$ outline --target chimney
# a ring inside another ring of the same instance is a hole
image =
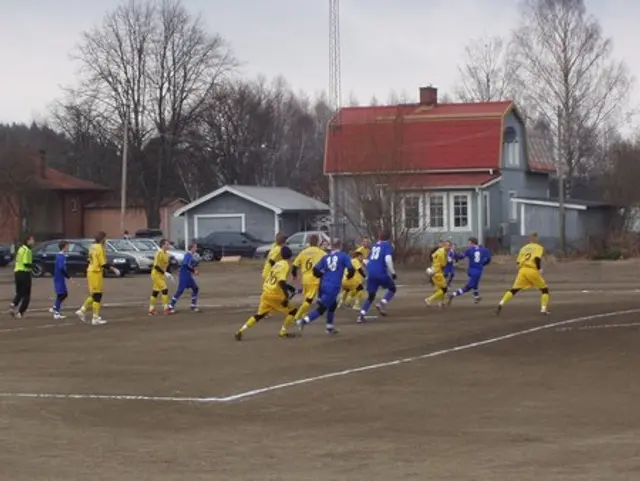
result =
[[[38,163],[37,165],[40,178],[44,179],[47,177],[46,174],[46,151],[44,150],[40,150],[39,152]]]
[[[438,104],[438,99],[437,88],[430,86],[425,87],[421,87],[419,90],[419,104],[427,106],[434,106]]]

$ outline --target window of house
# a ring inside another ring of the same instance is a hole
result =
[[[470,227],[470,195],[465,193],[466,194],[456,194],[452,195],[451,201],[452,213],[451,217],[452,225],[452,230],[468,230]]]
[[[421,226],[420,217],[420,204],[421,200],[420,196],[413,195],[404,197],[403,202],[403,208],[404,228],[408,230],[411,229],[419,229]]]
[[[518,218],[517,212],[518,204],[511,199],[517,198],[517,192],[515,191],[509,191],[508,196],[509,194],[509,220],[512,222],[516,222]]]
[[[503,153],[506,166],[515,167],[519,166],[519,146],[516,129],[510,126],[505,129],[503,138],[504,142],[504,151]]]
[[[429,203],[428,216],[428,223],[429,227],[433,229],[445,229],[445,198],[443,194],[431,194],[428,198]]]
[[[77,212],[78,210],[78,203],[77,199],[73,198],[70,201],[70,206],[71,212]]]

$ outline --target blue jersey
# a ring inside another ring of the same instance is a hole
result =
[[[470,270],[483,271],[484,266],[488,265],[491,261],[491,253],[486,247],[482,246],[471,246],[464,252],[463,257],[466,257],[468,260],[468,269]]]
[[[59,252],[56,257],[54,269],[54,273],[53,277],[55,283],[64,283],[65,279],[68,279],[69,277],[67,270],[67,257],[65,252]]]
[[[387,256],[391,257],[393,254],[393,248],[388,241],[378,241],[372,248],[369,257],[369,261],[367,265],[367,273],[369,277],[384,277],[389,275],[387,261]]]
[[[179,280],[191,280],[196,266],[197,266],[197,262],[192,253],[187,251],[180,266],[179,275]]]
[[[333,288],[339,290],[341,288],[345,270],[352,270],[354,269],[350,258],[348,254],[342,251],[332,251],[321,259],[314,268],[314,271],[318,271],[322,273],[321,282],[321,286]]]

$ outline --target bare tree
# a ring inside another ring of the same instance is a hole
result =
[[[503,100],[514,97],[517,69],[517,65],[510,56],[508,45],[502,37],[494,36],[472,40],[465,48],[463,63],[458,67],[460,78],[460,84],[456,90],[456,97],[463,102],[482,102]]]
[[[23,147],[4,142],[0,144],[0,230],[12,230],[16,227],[9,224],[18,221],[18,235],[31,231],[32,207],[42,200],[38,194],[35,184],[37,176],[37,161],[28,156],[28,150]]]
[[[580,170],[580,165],[589,162],[588,154],[600,137],[621,125],[626,119],[629,92],[632,82],[624,63],[612,59],[612,45],[610,40],[604,37],[598,21],[588,14],[583,0],[524,0],[521,5],[521,24],[514,34],[513,51],[517,64],[518,83],[524,90],[523,104],[532,117],[544,120],[555,133],[559,123],[563,134],[560,141],[561,163],[568,178]]]
[[[107,14],[100,26],[84,33],[76,58],[82,67],[80,86],[71,93],[75,98],[95,102],[97,107],[96,120],[114,144],[121,145],[123,126],[127,122],[129,134],[131,177],[137,180],[135,187],[146,203],[147,219],[149,227],[157,227],[160,222],[159,210],[163,197],[170,195],[168,179],[173,173],[172,166],[177,147],[182,141],[183,136],[201,115],[206,101],[214,89],[236,65],[225,43],[218,35],[208,35],[200,18],[189,14],[178,0],[148,0],[144,2],[129,0]],[[146,145],[152,141],[155,145],[149,150]]]

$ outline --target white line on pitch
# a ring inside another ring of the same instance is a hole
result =
[[[575,318],[546,324],[475,342],[392,361],[373,364],[291,381],[222,397],[209,397],[151,396],[124,394],[113,395],[107,394],[29,393],[0,393],[0,398],[34,398],[94,400],[125,401],[145,401],[195,403],[229,403],[283,389],[333,378],[343,377],[354,374],[409,363],[453,353],[473,349],[541,331],[586,321],[630,314],[640,313],[640,309],[635,309],[611,312]]]
[[[573,327],[560,327],[555,330],[561,332],[569,331],[573,331],[596,330],[604,329],[621,328],[636,327],[640,326],[640,322],[635,322],[633,323],[607,324],[601,325],[596,325]]]

